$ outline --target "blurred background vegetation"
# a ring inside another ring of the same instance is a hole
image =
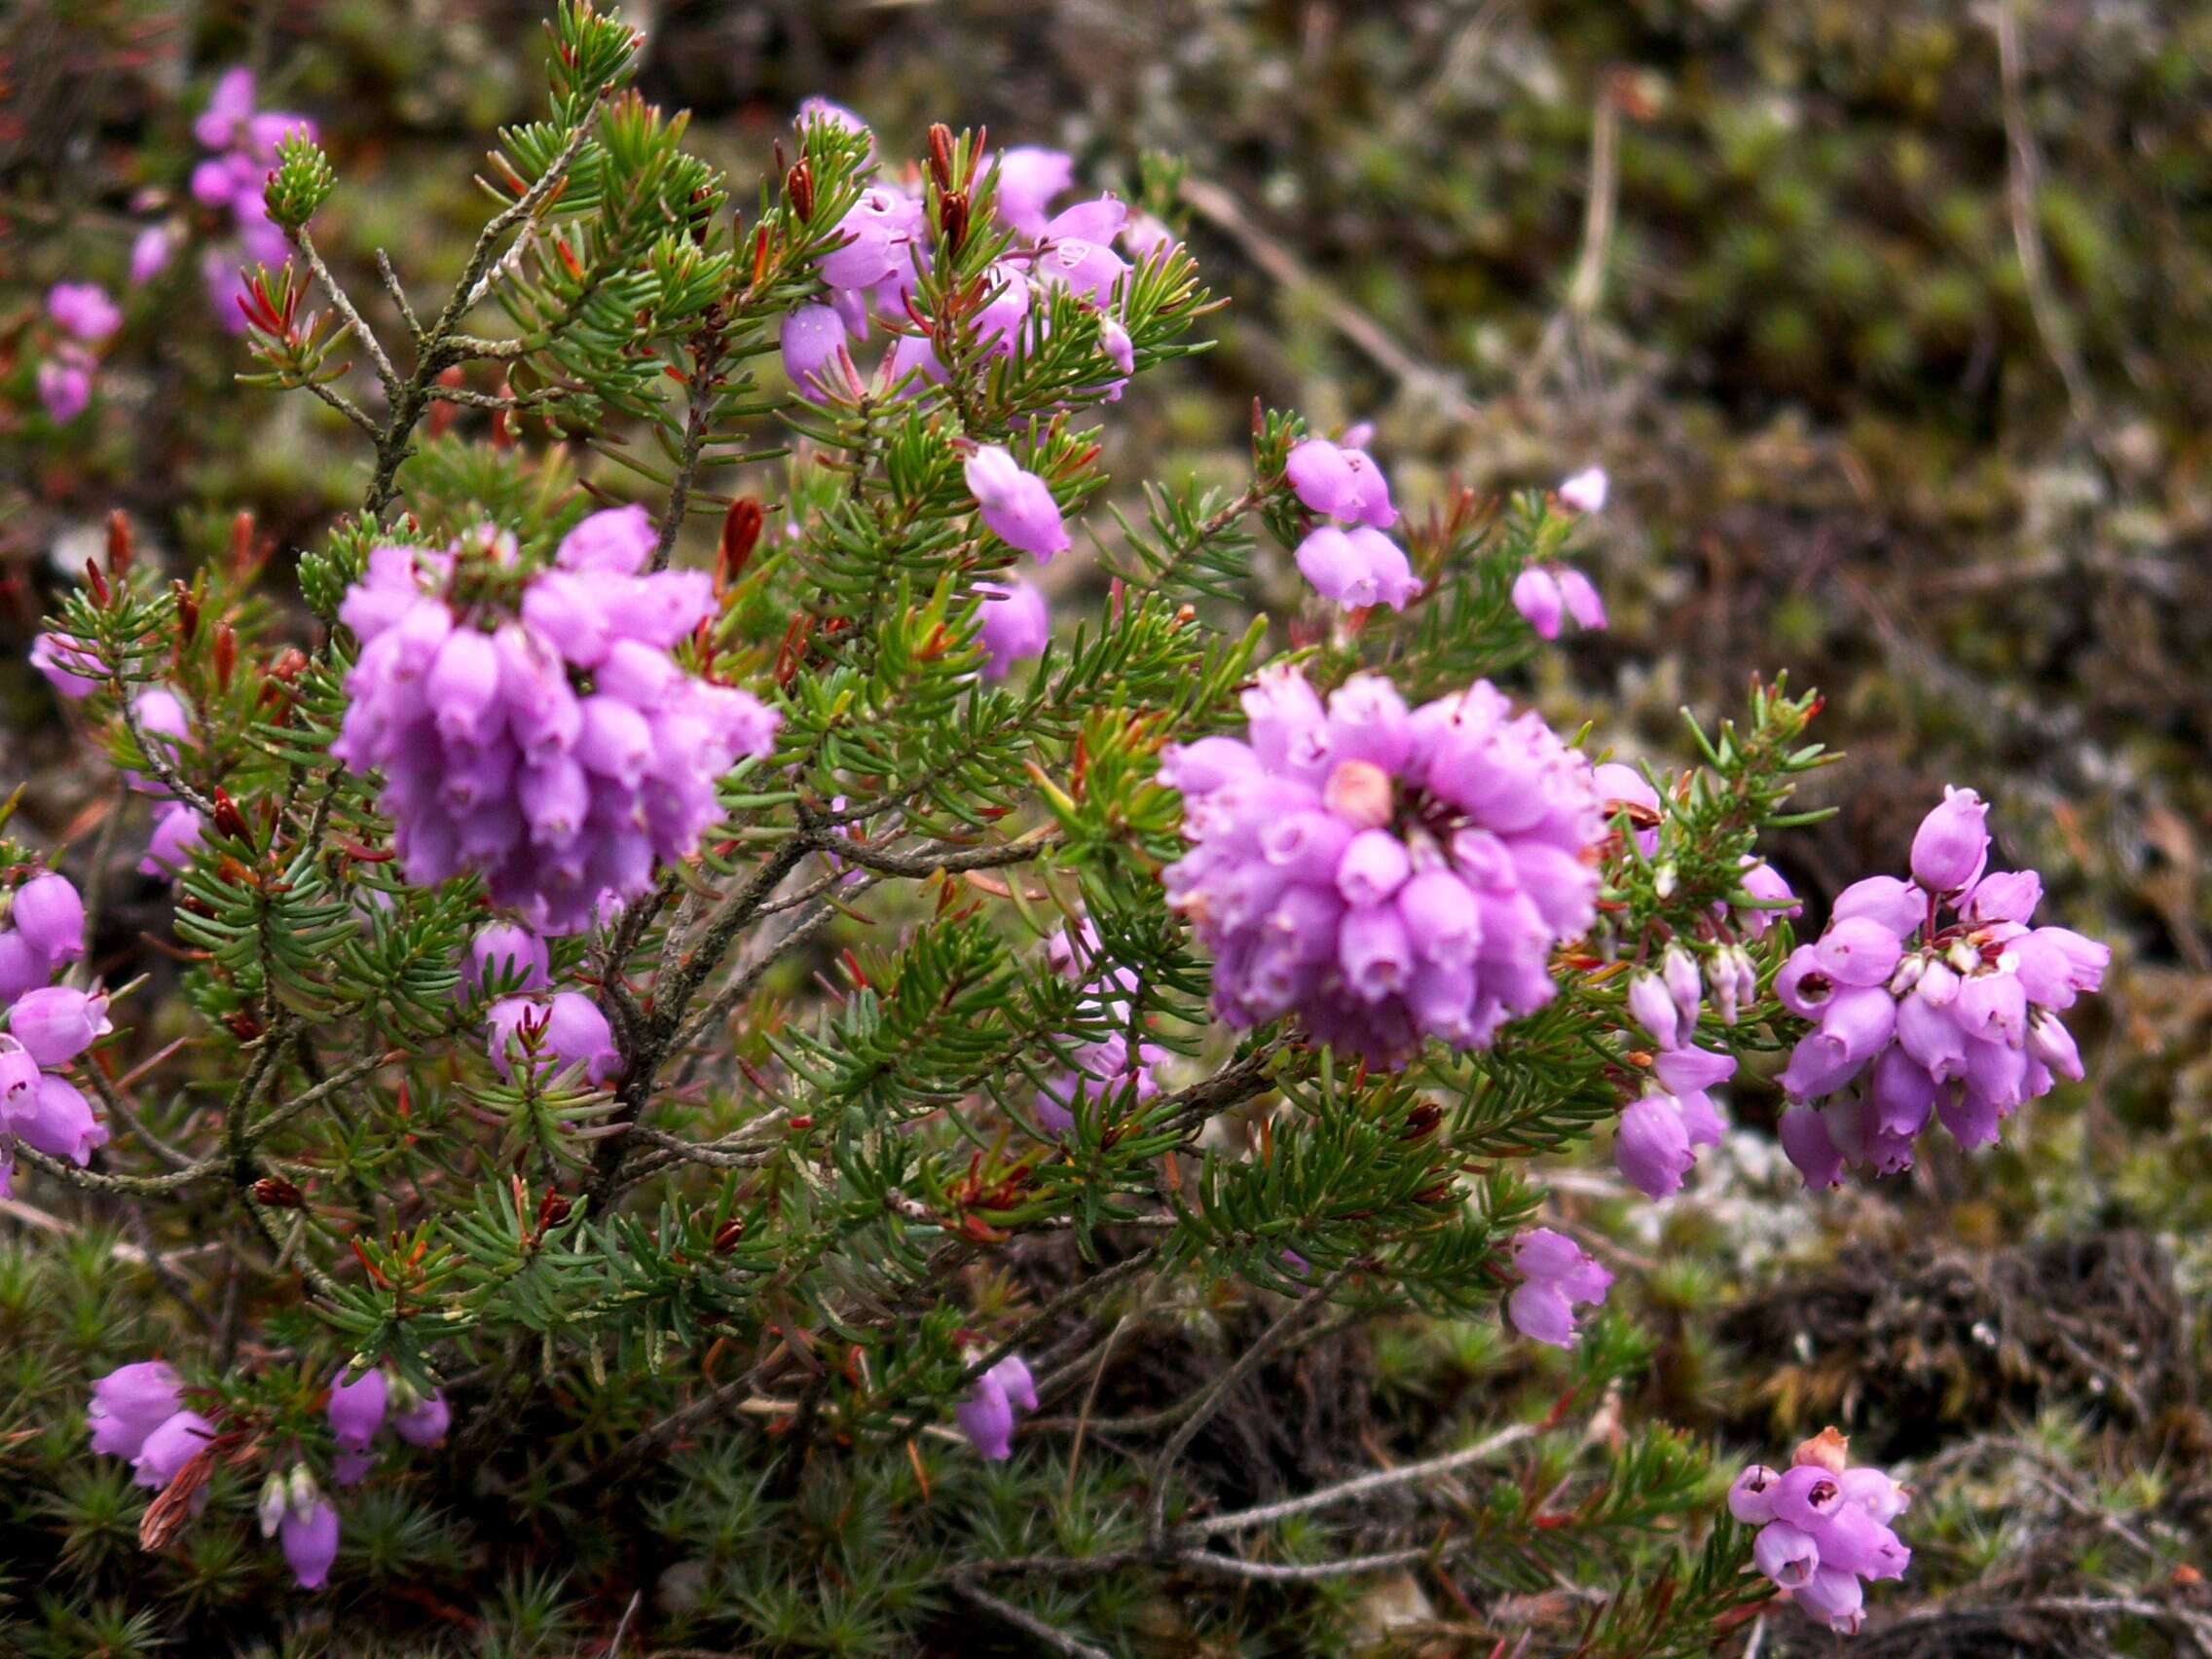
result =
[[[764,0],[626,7],[647,33],[646,95],[695,110],[695,145],[743,178],[762,167],[800,96],[819,92],[860,110],[901,155],[934,119],[1074,151],[1083,179],[1131,189],[1149,152],[1185,162],[1189,239],[1221,292],[1220,349],[1133,394],[1111,424],[1122,472],[1238,474],[1254,396],[1331,424],[1367,418],[1413,508],[1605,465],[1615,482],[1596,567],[1614,626],[1544,657],[1530,690],[1629,755],[1678,756],[1680,705],[1731,712],[1754,673],[1826,689],[1821,735],[1850,756],[1813,784],[1835,817],[1771,850],[1813,906],[1862,872],[1900,868],[1911,824],[1947,780],[1991,794],[2005,859],[2044,870],[2051,914],[2115,942],[2120,967],[2082,1037],[2090,1078],[2041,1102],[1998,1149],[1816,1202],[1792,1193],[1765,1136],[1776,1101],[1753,1082],[1730,1099],[1744,1133],[1698,1191],[1663,1210],[1584,1195],[1663,1338],[1641,1397],[1627,1405],[1770,1456],[1830,1418],[1921,1479],[1914,1578],[1860,1653],[2203,1652],[2204,1625],[2120,1605],[2172,1577],[2212,1514],[2202,1311],[2212,1266],[2212,5],[2176,0]],[[358,496],[361,456],[317,406],[235,390],[236,338],[214,326],[189,259],[130,295],[94,417],[57,432],[37,410],[25,340],[47,283],[91,277],[120,293],[135,228],[180,206],[193,114],[222,65],[254,62],[270,104],[313,115],[343,176],[317,237],[341,269],[363,273],[376,244],[425,287],[455,274],[484,201],[471,186],[491,128],[535,108],[539,9],[499,0],[304,0],[260,5],[18,0],[0,45],[0,779],[32,778],[26,819],[58,840],[92,797],[22,650],[48,599],[119,505],[176,567],[226,544],[239,510],[283,554]],[[1426,1412],[1508,1363],[1481,1333],[1409,1325],[1330,1352],[1331,1384],[1363,1413]],[[1768,1652],[1827,1652],[1831,1640],[1791,1619],[1760,1634]]]

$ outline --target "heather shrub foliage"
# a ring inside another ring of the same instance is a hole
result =
[[[1125,386],[1206,345],[1206,277],[1179,240],[1175,166],[1150,166],[1140,201],[1086,193],[1064,157],[940,128],[910,164],[835,105],[805,106],[757,190],[685,152],[685,125],[627,91],[637,43],[620,19],[573,0],[553,19],[545,118],[502,132],[482,175],[495,205],[450,289],[330,267],[313,222],[344,185],[306,124],[226,76],[201,124],[193,193],[252,259],[242,279],[214,247],[204,285],[243,322],[244,396],[313,396],[359,430],[363,494],[276,581],[250,541],[165,583],[119,527],[41,638],[33,659],[116,775],[111,830],[144,837],[144,872],[173,879],[176,977],[101,984],[84,954],[97,873],[11,841],[0,959],[0,1169],[86,1225],[0,1256],[8,1640],[27,1652],[307,1651],[1306,1651],[1350,1643],[1366,1584],[1412,1567],[1500,1608],[1570,1583],[1582,1599],[1524,1649],[1615,1656],[1708,1653],[1772,1595],[1844,1633],[1911,1557],[1910,1494],[1812,1422],[1731,1484],[1707,1446],[1620,1411],[1651,1349],[1550,1189],[1596,1149],[1656,1202],[1725,1134],[1723,1085],[1750,1059],[1790,1098],[1782,1138],[1810,1186],[1908,1168],[1923,1133],[1975,1146],[2082,1062],[2058,1014],[2101,982],[2103,947],[2045,919],[2033,872],[1993,869],[1982,803],[1962,786],[1897,836],[1912,878],[1869,875],[1812,940],[1768,855],[1821,749],[1811,693],[1753,684],[1742,708],[1690,719],[1701,765],[1676,776],[1624,765],[1530,707],[1524,669],[1563,632],[1604,627],[1604,599],[1575,562],[1603,474],[1506,500],[1400,501],[1365,438],[1255,406],[1243,491],[1110,477],[1103,461]],[[1235,1419],[1288,1409],[1302,1355],[1412,1309],[1497,1384],[1429,1412],[1421,1434],[1260,1481],[1225,1452]],[[114,307],[77,286],[48,303],[44,416],[64,432],[93,398]],[[1101,1397],[1116,1346],[1162,1326],[1203,1333],[1211,1365],[1155,1399]],[[101,1305],[125,1267],[157,1284],[120,1323]],[[1092,560],[1103,582],[1043,590],[1043,566]]]

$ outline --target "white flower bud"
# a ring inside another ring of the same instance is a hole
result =
[[[304,1462],[296,1462],[289,1472],[287,1487],[289,1503],[294,1512],[303,1516],[309,1513],[321,1496],[320,1489],[308,1465]]]
[[[257,1503],[257,1512],[261,1534],[265,1537],[275,1536],[288,1503],[287,1487],[284,1475],[279,1472],[273,1472],[264,1483]]]
[[[1737,987],[1738,976],[1728,948],[1724,948],[1711,958],[1707,966],[1707,979],[1718,1016],[1725,1026],[1734,1026],[1738,1016]]]
[[[1700,1013],[1702,998],[1702,985],[1696,958],[1677,943],[1670,943],[1662,955],[1660,970],[1661,977],[1679,1014],[1681,1031],[1685,1042],[1693,1034]]]

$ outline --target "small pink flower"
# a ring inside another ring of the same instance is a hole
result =
[[[1563,504],[1578,512],[1593,514],[1604,509],[1609,491],[1609,478],[1602,466],[1591,466],[1568,477],[1559,486],[1557,494]]]

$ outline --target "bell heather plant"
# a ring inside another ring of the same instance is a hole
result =
[[[1661,1200],[1728,1131],[1720,1086],[1782,1064],[1783,1140],[1811,1184],[1901,1167],[1932,1114],[1968,1146],[2079,1062],[2056,1014],[2099,980],[2103,947],[2029,918],[2035,876],[1988,872],[1978,800],[1954,791],[1912,841],[1913,883],[1871,877],[1806,945],[1763,837],[1791,828],[1817,698],[1757,684],[1745,718],[1690,728],[1703,764],[1677,777],[1632,769],[1530,706],[1522,665],[1604,604],[1572,560],[1602,471],[1500,504],[1415,500],[1358,434],[1256,407],[1244,489],[1109,479],[1103,442],[1127,384],[1198,350],[1212,299],[1176,228],[1175,170],[1151,168],[1137,203],[1085,190],[1069,158],[938,127],[908,165],[849,111],[810,100],[756,193],[684,149],[687,128],[628,89],[639,42],[619,18],[566,0],[552,22],[546,117],[503,131],[484,175],[497,203],[450,291],[427,296],[379,259],[379,302],[324,258],[313,224],[341,185],[305,119],[258,111],[250,77],[217,87],[193,193],[236,223],[248,387],[315,397],[365,442],[361,499],[297,556],[297,605],[248,546],[165,585],[120,525],[32,655],[117,776],[112,812],[173,889],[179,1009],[84,957],[99,869],[58,874],[32,844],[0,848],[0,1182],[79,1194],[152,1244],[173,1317],[85,1381],[72,1506],[56,1559],[111,1565],[140,1548],[172,1565],[182,1633],[398,1652],[496,1567],[517,1652],[593,1640],[903,1652],[969,1620],[1009,1650],[1138,1651],[1162,1592],[1228,1631],[1252,1597],[1293,1598],[1325,1622],[1374,1574],[1417,1567],[1497,1605],[1568,1577],[1590,1601],[1563,1653],[1702,1654],[1773,1593],[1854,1629],[1866,1583],[1903,1571],[1902,1493],[1825,1442],[1734,1484],[1688,1436],[1620,1427],[1618,1396],[1650,1354],[1553,1179],[1604,1143],[1631,1185]],[[1226,1482],[1204,1448],[1333,1329],[1407,1309],[1518,1332],[1545,1398],[1470,1435],[1277,1495]],[[1240,1333],[1209,1376],[1140,1411],[1099,1397],[1115,1350],[1164,1309]],[[114,330],[104,294],[55,290],[55,361]],[[1044,594],[1035,579],[1054,560],[1090,562],[1099,580]],[[57,422],[83,408],[83,387],[40,381]],[[559,1543],[560,1583],[515,1540]]]

